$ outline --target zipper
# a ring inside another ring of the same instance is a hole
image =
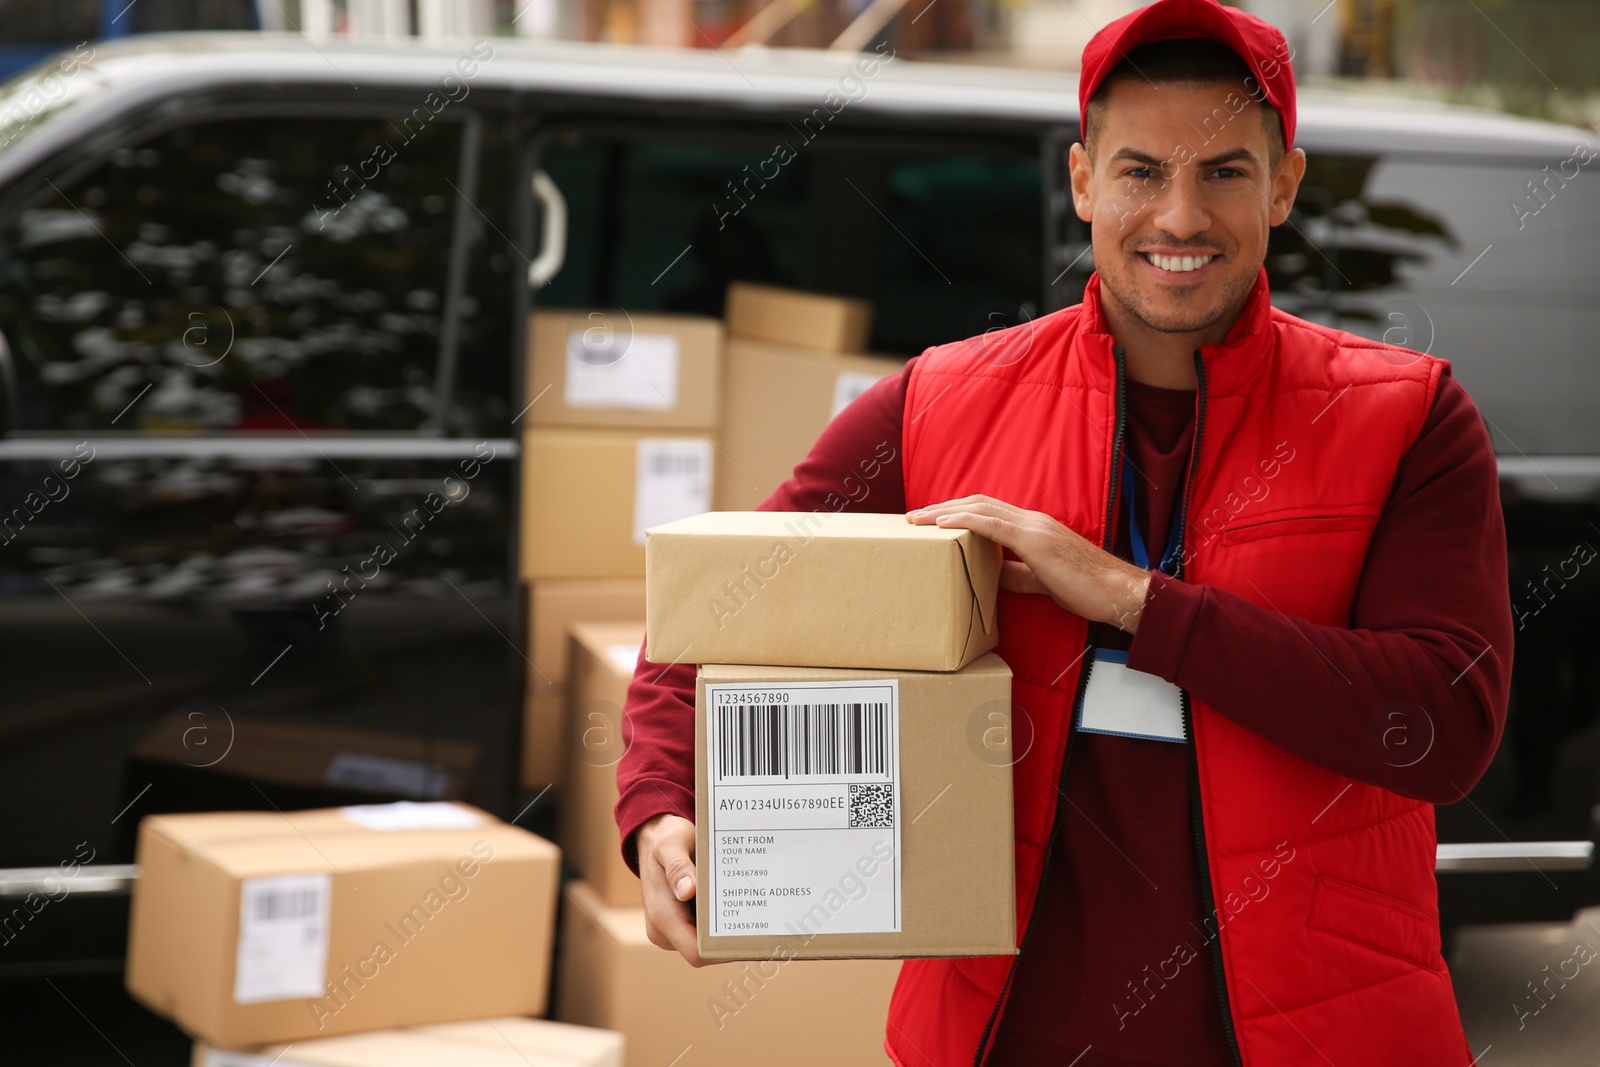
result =
[[[1200,799],[1198,757],[1189,692],[1181,688],[1182,716],[1190,754],[1189,796],[1191,811],[1191,826],[1199,874],[1203,915],[1212,915],[1216,910]],[[1184,548],[1187,531],[1187,516],[1203,435],[1206,398],[1206,380],[1202,353],[1196,349],[1194,356],[1198,379],[1196,424],[1191,456],[1180,507],[1176,577],[1181,578],[1185,571]],[[1221,928],[1219,923],[1216,939],[1210,954],[1224,1029],[1233,1064],[1242,1067],[1242,1058],[1234,1026],[1221,951]]]
[[[981,1067],[993,1028],[1005,1003],[1019,963],[1035,928],[1035,918],[1042,899],[1062,816],[1059,797],[1064,795],[1065,772],[1076,736],[1069,719],[1068,740],[1056,781],[1058,800],[1042,863],[1041,878],[1018,951],[1010,966],[1004,983],[978,1042],[972,1067]],[[1117,509],[1120,492],[1121,454],[1123,448],[1126,416],[1125,377],[1125,355],[1121,346],[1113,346],[1115,366],[1115,412],[1111,459],[1111,486],[1107,504],[1102,547],[1107,552],[1115,552]],[[1099,623],[1091,623],[1088,628],[1085,647],[1081,655],[1083,666],[1068,714],[1075,717],[1087,686],[1093,658],[1090,653],[1096,642]]]

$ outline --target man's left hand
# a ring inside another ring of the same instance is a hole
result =
[[[1004,561],[1000,580],[1002,587],[1015,592],[1048,595],[1062,608],[1089,620],[1110,623],[1128,632],[1135,633],[1151,576],[1150,572],[1101,549],[1049,515],[1017,507],[985,495],[971,495],[908,512],[907,520],[915,524],[966,529],[995,541],[1018,558]]]

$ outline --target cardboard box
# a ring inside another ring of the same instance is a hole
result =
[[[645,937],[643,908],[608,908],[586,884],[574,880],[565,889],[557,1016],[566,1021],[618,1030],[626,1036],[626,1067],[664,1067],[675,1062],[703,1067],[816,1067],[887,1067],[889,1060],[882,1047],[889,999],[900,967],[896,961],[837,961],[765,960],[761,962],[690,967],[677,953],[659,949]]]
[[[728,344],[723,415],[716,481],[717,510],[752,510],[785,481],[835,415],[873,383],[904,368],[903,360],[859,355],[822,355],[801,349],[745,340],[733,340]],[[860,458],[859,468],[841,472],[859,484],[839,485],[840,498],[858,499],[863,485],[869,493],[883,461],[899,453],[900,441],[896,438]]]
[[[900,514],[839,513],[712,512],[650,529],[646,537],[648,658],[653,662],[734,663],[950,671],[973,661],[998,643],[995,609],[1001,558],[996,544],[969,531],[911,524]]]
[[[721,385],[724,329],[720,321],[702,316],[631,313],[624,310],[563,309],[533,312],[529,326],[530,365],[526,403],[533,402],[529,417],[533,426],[637,427],[684,430],[716,427]]]
[[[697,683],[697,857],[699,950],[703,959],[827,958],[1004,955],[1015,952],[1012,762],[1009,736],[1011,671],[992,652],[958,672],[901,672],[715,665],[702,666]]]
[[[129,752],[122,806],[132,805],[118,822],[119,854],[132,858],[138,823],[145,815],[195,811],[297,809],[400,800],[462,799],[468,792],[480,758],[477,744],[310,723],[228,715],[215,704],[202,703],[171,713],[144,735]]]
[[[622,577],[638,577],[644,574],[644,530],[649,526],[705,511],[711,508],[714,442],[697,434],[669,435],[636,431],[536,428],[525,434],[522,461],[521,571],[523,579]]]
[[[542,1013],[545,1005],[559,860],[555,845],[466,805],[433,803],[381,805],[296,813],[222,813],[151,816],[141,824],[138,849],[140,876],[133,893],[126,985],[143,1004],[216,1047],[238,1047],[489,1015]]]
[[[222,1050],[197,1042],[191,1067],[362,1067],[623,1067],[623,1037],[617,1032],[517,1016],[458,1023],[380,1031],[300,1042],[286,1046],[269,1046],[250,1052]]]
[[[620,579],[548,579],[532,583],[529,599],[529,658],[531,665],[525,693],[522,772],[522,784],[529,789],[560,783],[567,707],[568,628],[579,621],[623,621],[643,619],[645,608],[644,584],[641,578]]]
[[[617,765],[625,751],[622,710],[644,635],[643,621],[630,623],[575,623],[571,629],[571,681],[566,755],[560,811],[560,839],[568,865],[590,884],[607,904],[621,906],[643,904],[639,880],[625,865],[620,854],[620,835],[613,811],[618,800]]]
[[[866,300],[800,291],[744,282],[729,284],[724,315],[730,336],[792,345],[828,352],[858,352],[866,349],[871,330],[872,304]]]

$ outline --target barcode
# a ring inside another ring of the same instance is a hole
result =
[[[655,451],[648,456],[647,471],[650,476],[699,475],[703,467],[700,455],[680,452]]]
[[[891,749],[889,702],[793,705],[733,705],[718,707],[718,756],[719,778],[763,776],[860,775],[888,775]]]
[[[301,919],[314,915],[317,910],[320,895],[317,887],[296,887],[258,891],[253,897],[253,918],[257,921],[273,921]]]

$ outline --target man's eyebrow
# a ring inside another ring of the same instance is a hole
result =
[[[1126,160],[1137,162],[1150,166],[1157,167],[1163,167],[1171,160],[1158,158],[1128,147],[1124,147],[1117,150],[1110,158],[1111,162]]]
[[[1171,163],[1173,156],[1162,159],[1129,147],[1124,147],[1117,150],[1110,158],[1110,162],[1130,161],[1153,167],[1162,168]],[[1200,166],[1209,167],[1235,161],[1243,161],[1255,164],[1260,163],[1252,151],[1245,147],[1238,147],[1208,158],[1197,161]]]
[[[1205,166],[1214,166],[1233,161],[1244,161],[1252,163],[1258,163],[1257,157],[1246,147],[1239,147],[1215,156],[1200,160],[1198,165]]]

